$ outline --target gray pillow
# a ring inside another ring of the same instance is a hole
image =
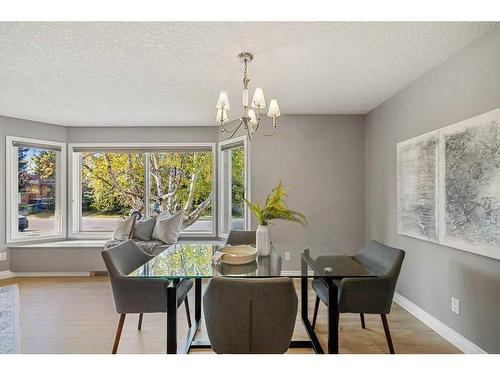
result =
[[[150,241],[152,238],[153,231],[156,223],[156,219],[154,216],[153,218],[140,220],[141,221],[136,221],[135,228],[134,226],[133,238],[143,241]]]
[[[171,216],[163,216],[159,215],[156,219],[156,223],[153,232],[152,238],[163,242],[167,244],[172,244],[176,242],[178,238],[180,231],[183,219],[183,212],[182,210]]]
[[[125,219],[120,219],[113,233],[112,239],[116,240],[126,240],[130,238],[131,236],[135,220],[135,216],[131,216]]]

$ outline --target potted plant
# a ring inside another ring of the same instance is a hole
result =
[[[287,196],[287,191],[289,188],[283,187],[281,179],[278,186],[273,189],[266,199],[264,207],[260,207],[260,202],[252,203],[245,199],[245,201],[256,218],[259,224],[256,233],[256,243],[258,254],[262,256],[266,256],[270,254],[271,248],[270,234],[268,224],[274,220],[282,220],[296,222],[302,225],[307,225],[307,221],[305,217],[302,213],[295,211],[289,209],[283,199]]]

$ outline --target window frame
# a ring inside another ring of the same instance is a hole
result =
[[[230,230],[225,232],[224,208],[225,182],[224,184],[226,170],[224,164],[224,159],[223,152],[232,146],[237,147],[243,144],[244,154],[244,159],[245,163],[244,168],[244,185],[245,199],[251,201],[251,171],[250,144],[246,135],[241,136],[218,142],[217,146],[218,166],[218,205],[217,209],[218,215],[218,233],[220,238],[227,238]],[[251,230],[251,213],[246,204],[244,206],[244,226],[245,230]]]
[[[186,151],[190,151],[189,148],[200,147],[209,149],[212,154],[212,196],[212,232],[181,231],[180,238],[215,238],[217,233],[217,219],[216,189],[217,185],[216,156],[216,143],[210,142],[190,142],[188,143],[68,143],[69,176],[71,177],[69,188],[69,200],[70,212],[68,225],[69,231],[68,237],[71,239],[109,239],[112,232],[84,232],[80,231],[81,208],[81,163],[80,152],[75,152],[74,148],[113,148],[132,151],[135,149],[139,150],[147,148],[158,148],[158,152],[169,152],[169,150],[186,148]],[[144,198],[145,202],[149,202],[150,193],[149,152],[142,152],[144,155],[144,171],[145,175]],[[149,209],[144,216],[149,217]]]
[[[6,136],[6,167],[5,171],[6,175],[6,243],[37,242],[44,240],[66,239],[67,223],[66,192],[67,188],[66,159],[66,143],[32,138],[13,136]],[[58,231],[50,234],[30,235],[20,235],[13,230],[18,227],[18,213],[19,211],[17,202],[18,186],[18,163],[17,146],[12,145],[14,142],[29,143],[44,146],[61,148],[56,155],[56,184],[55,213],[60,215]],[[13,154],[16,150],[16,155]]]

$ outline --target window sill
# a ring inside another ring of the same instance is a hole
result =
[[[7,247],[10,248],[73,248],[103,248],[104,244],[107,240],[94,240],[87,239],[83,240],[69,240],[53,241],[49,241],[34,243],[30,243],[8,244]]]
[[[108,240],[104,239],[68,239],[70,240],[48,241],[33,243],[25,243],[7,244],[8,249],[23,248],[92,248],[104,248],[104,243]],[[223,244],[224,240],[221,238],[198,238],[180,237],[177,243],[204,243]]]

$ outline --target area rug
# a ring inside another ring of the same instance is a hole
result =
[[[21,352],[20,339],[20,315],[19,292],[17,283],[16,284],[0,287],[0,354],[13,354]]]

